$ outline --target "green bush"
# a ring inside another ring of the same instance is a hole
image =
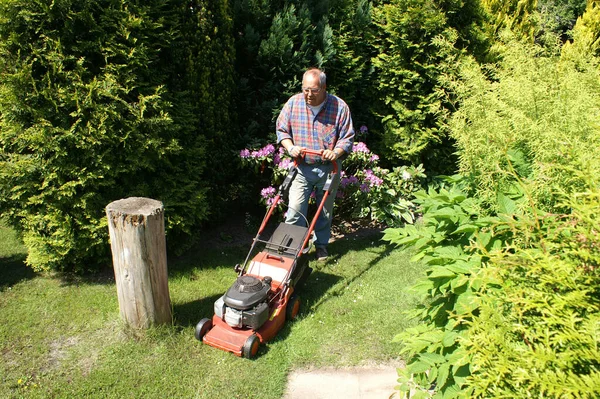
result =
[[[565,43],[563,50],[563,54],[564,58],[574,61],[581,57],[591,56],[600,57],[600,6],[597,2],[589,1],[582,16],[578,18],[572,32],[573,37],[573,41]]]
[[[292,95],[300,91],[301,78],[304,71],[311,66],[322,67],[327,57],[326,42],[323,38],[323,32],[326,22],[322,20],[324,10],[303,3],[277,2],[265,2],[253,0],[233,0],[233,6],[236,58],[237,86],[237,107],[240,111],[239,115],[241,132],[247,141],[241,145],[247,145],[256,139],[266,140],[274,135],[274,121],[286,100]],[[322,23],[318,30],[317,23]]]
[[[488,11],[490,16],[490,23],[495,35],[508,28],[518,36],[527,40],[532,41],[536,32],[536,23],[535,14],[537,1],[531,0],[482,0],[481,3]]]
[[[427,265],[426,276],[411,289],[423,296],[422,305],[411,313],[421,324],[398,335],[396,339],[404,344],[403,353],[408,355],[407,367],[400,377],[399,388],[406,398],[410,390],[417,392],[416,397],[450,398],[457,397],[487,398],[492,397],[526,398],[532,396],[595,398],[600,392],[600,338],[600,256],[597,209],[600,205],[600,194],[598,180],[582,172],[580,177],[586,182],[583,193],[563,192],[558,196],[562,201],[557,207],[573,210],[568,214],[549,213],[526,207],[518,208],[515,201],[499,195],[499,213],[496,217],[483,216],[477,201],[465,194],[463,178],[449,188],[417,193],[415,201],[423,212],[422,223],[388,231],[383,238],[398,245],[411,246],[417,251],[412,260],[421,260]]]
[[[537,9],[540,15],[539,28],[544,31],[551,32],[559,35],[564,38],[571,36],[571,32],[577,20],[585,11],[587,0],[539,0],[537,3]]]
[[[483,13],[476,2],[466,2],[423,0],[385,2],[373,10],[373,18],[376,29],[374,44],[377,54],[373,59],[376,90],[374,94],[372,110],[382,121],[382,131],[376,132],[380,139],[380,144],[374,148],[386,161],[396,165],[400,163],[424,164],[427,169],[437,172],[454,173],[454,160],[450,151],[451,145],[449,141],[447,122],[450,113],[454,111],[454,94],[448,83],[449,78],[457,73],[458,60],[466,49],[478,55],[485,52],[485,37],[483,33]]]
[[[413,246],[427,267],[425,279],[413,288],[423,295],[422,307],[413,312],[422,325],[399,335],[408,356],[406,373],[401,376],[400,390],[406,393],[412,388],[422,397],[450,398],[457,397],[598,397],[598,358],[600,302],[598,298],[598,233],[597,210],[600,205],[597,179],[599,164],[596,155],[600,150],[597,128],[598,72],[590,61],[581,59],[576,63],[535,53],[535,58],[526,58],[521,44],[511,43],[504,52],[504,58],[490,81],[474,63],[461,66],[463,81],[455,87],[462,105],[451,125],[458,144],[462,170],[457,186],[419,193],[415,201],[423,212],[423,224],[386,231],[385,239],[400,245]]]
[[[580,170],[588,166],[592,174],[598,174],[600,170],[596,149],[600,148],[600,127],[598,123],[598,110],[600,106],[600,71],[594,62],[576,64],[566,60],[560,61],[557,57],[544,55],[544,51],[538,47],[519,43],[511,39],[501,50],[503,61],[495,68],[484,69],[473,62],[465,62],[461,68],[461,76],[465,84],[456,89],[459,94],[460,109],[454,114],[450,125],[457,144],[460,172],[474,177],[477,182],[477,196],[490,206],[495,206],[497,192],[509,192],[514,183],[514,177],[510,172],[509,163],[519,162],[528,167],[520,171],[520,177],[528,179],[529,190],[535,205],[550,211],[556,202],[554,187],[560,187],[567,191],[579,191],[583,186],[582,180],[567,169]]]
[[[191,95],[208,86],[204,75],[191,84],[191,73],[208,73],[208,68],[196,68],[195,62],[211,52],[197,53],[202,44],[222,43],[210,22],[199,26],[213,12],[218,18],[222,9],[193,8],[186,2],[137,2],[113,0],[83,1],[60,0],[55,2],[10,0],[0,4],[0,209],[21,232],[29,251],[27,263],[36,269],[86,270],[107,263],[108,239],[104,207],[113,200],[131,196],[147,196],[163,201],[167,210],[167,229],[171,236],[186,232],[205,218],[208,212],[206,197],[207,184],[202,181],[206,166],[207,141],[215,137],[201,134],[199,123],[207,120],[195,116],[213,97],[190,101]],[[180,30],[182,26],[204,33],[202,43],[197,39],[189,57],[182,57],[181,48],[189,44],[191,33]],[[221,120],[205,125],[210,129],[223,128],[227,114],[222,112]],[[211,90],[227,89],[227,83],[217,79]],[[226,67],[215,76],[226,74]]]
[[[478,317],[473,317],[466,336],[461,343],[470,359],[471,374],[467,381],[472,397],[504,397],[521,398],[532,397],[595,398],[600,395],[600,256],[599,240],[600,222],[598,215],[600,200],[599,181],[590,177],[585,192],[565,194],[563,207],[573,210],[567,215],[536,213],[508,220],[506,224],[514,236],[525,236],[529,238],[527,245],[506,245],[491,253],[479,277],[494,284],[485,285],[479,293]]]
[[[422,261],[426,266],[425,277],[411,289],[421,297],[421,305],[409,313],[421,324],[398,335],[395,340],[403,343],[402,353],[408,355],[407,367],[399,379],[399,388],[405,398],[411,390],[417,392],[415,398],[428,396],[429,387],[435,384],[437,396],[441,398],[451,397],[465,388],[466,379],[470,374],[470,360],[460,342],[467,332],[468,324],[477,308],[476,294],[481,282],[471,280],[472,274],[477,272],[485,258],[474,243],[478,241],[481,247],[490,250],[499,246],[502,242],[498,236],[493,237],[491,228],[498,219],[482,216],[478,201],[468,196],[469,184],[465,178],[458,176],[448,179],[441,188],[417,192],[415,201],[423,217],[417,224],[385,230],[384,239],[394,244],[414,249],[413,261]]]

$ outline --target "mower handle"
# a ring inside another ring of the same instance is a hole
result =
[[[314,150],[303,148],[300,151],[300,158],[304,158],[306,154],[313,155],[321,156],[322,158],[323,152],[325,150]],[[338,165],[337,161],[330,161],[333,165],[333,169],[332,173],[337,175],[338,169]],[[297,168],[298,164],[297,158],[294,158],[294,163]]]

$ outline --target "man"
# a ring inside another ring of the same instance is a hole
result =
[[[341,158],[351,152],[355,134],[349,108],[342,99],[326,92],[326,76],[324,72],[312,67],[304,73],[302,83],[302,92],[291,97],[284,106],[277,120],[276,127],[278,141],[293,158],[300,157],[302,149],[323,150],[322,156],[307,155],[299,163],[298,172],[289,190],[289,200],[286,223],[305,226],[309,200],[312,190],[316,188],[317,204],[324,196],[323,188],[329,175],[333,168],[332,162],[337,162],[341,172]],[[339,174],[332,184],[331,192],[324,206],[323,213],[318,217],[315,227],[316,260],[326,259],[328,255],[327,248],[331,233],[333,205],[339,183]]]

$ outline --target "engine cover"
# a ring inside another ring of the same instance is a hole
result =
[[[239,328],[248,327],[255,330],[264,324],[268,318],[269,312],[268,304],[265,301],[260,303],[252,309],[242,310],[235,309],[226,305],[224,301],[225,296],[222,296],[215,302],[214,307],[215,315],[225,321],[230,327]]]
[[[270,284],[271,279],[267,277],[263,280],[248,275],[244,275],[238,277],[232,286],[228,290],[224,296],[224,303],[230,307],[239,310],[244,310],[251,309],[259,303],[265,301],[271,287]]]

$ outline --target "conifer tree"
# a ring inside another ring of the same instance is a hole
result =
[[[205,195],[208,189],[207,150],[229,123],[227,97],[230,90],[230,34],[225,23],[218,23],[221,34],[215,28],[218,18],[227,21],[227,10],[201,2],[190,5],[188,1],[70,0],[6,0],[0,4],[0,211],[22,234],[29,251],[27,263],[36,269],[88,270],[106,264],[109,258],[105,206],[113,200],[133,196],[146,196],[163,201],[166,211],[167,231],[171,237],[187,231],[205,219],[209,210]]]
[[[425,163],[427,170],[447,173],[453,166],[446,125],[446,120],[453,107],[452,90],[446,86],[447,77],[455,73],[458,57],[467,49],[482,56],[486,45],[482,24],[484,14],[475,1],[455,2],[440,2],[432,0],[395,0],[374,9],[374,21],[378,30],[374,44],[378,55],[372,60],[375,70],[377,89],[373,110],[382,122],[381,143],[376,150],[395,163]]]
[[[482,4],[488,11],[491,17],[491,23],[494,34],[496,35],[505,28],[509,29],[520,36],[529,40],[533,41],[535,33],[535,13],[537,4],[537,0],[482,0]]]
[[[573,41],[565,44],[563,48],[563,57],[569,58],[575,56],[575,53],[592,55],[596,57],[600,56],[600,0],[589,1],[585,12],[577,21],[573,30]]]

